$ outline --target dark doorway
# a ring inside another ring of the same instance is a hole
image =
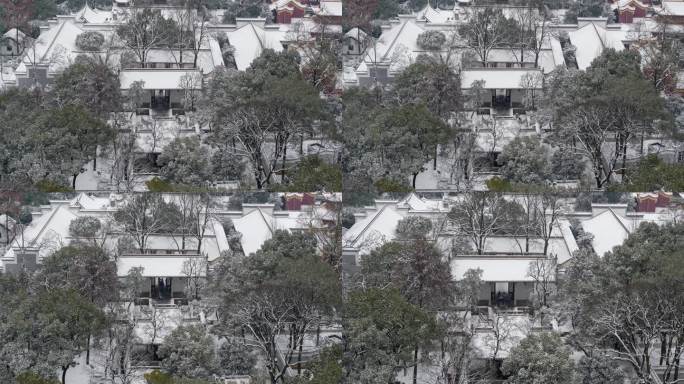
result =
[[[159,301],[170,301],[172,297],[172,278],[168,277],[152,277],[151,280],[151,295],[152,299]]]

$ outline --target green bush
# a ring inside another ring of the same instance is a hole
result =
[[[374,186],[375,186],[379,193],[389,193],[394,192],[407,193],[413,191],[413,189],[404,183],[393,179],[383,178],[375,182]]]
[[[317,156],[307,156],[301,160],[297,167],[297,169],[291,180],[287,185],[281,186],[281,189],[292,192],[309,192],[322,190],[331,191],[342,191],[342,173],[340,167],[326,163]]]
[[[167,181],[162,180],[158,177],[155,177],[148,181],[144,183],[150,192],[162,193],[163,192],[175,192],[173,184]]]
[[[627,183],[610,187],[611,190],[635,191],[649,191],[662,190],[670,192],[677,192],[684,191],[684,165],[678,164],[666,164],[655,155],[650,155],[640,161],[638,165],[632,167],[628,167],[626,174]]]
[[[72,188],[55,182],[54,181],[45,179],[40,181],[35,184],[35,186],[39,191],[47,193],[64,192],[72,192],[73,190]]]
[[[486,181],[486,185],[488,190],[496,192],[506,192],[512,190],[512,186],[510,182],[496,176]]]
[[[174,380],[170,374],[162,372],[156,369],[151,372],[143,374],[147,384],[174,384]]]
[[[59,384],[59,380],[52,378],[45,378],[37,373],[31,372],[23,372],[16,377],[17,384]]]
[[[170,193],[174,192],[193,193],[220,192],[220,189],[203,187],[190,186],[181,184],[177,184],[166,181],[158,177],[155,177],[150,180],[146,181],[145,184],[149,192],[162,193]]]
[[[33,218],[32,215],[31,211],[28,207],[24,207],[20,212],[18,218],[19,222],[22,224],[26,225],[31,223]]]

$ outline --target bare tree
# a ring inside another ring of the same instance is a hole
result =
[[[265,355],[265,363],[272,383],[280,383],[287,374],[290,366],[300,362],[295,360],[297,350],[305,335],[300,326],[293,327],[289,320],[295,309],[294,307],[280,302],[271,300],[260,300],[255,298],[249,306],[238,311],[233,317],[245,332],[244,345],[259,350]],[[280,340],[289,340],[284,349]],[[254,316],[259,318],[260,322],[254,322]],[[309,328],[305,326],[304,331]]]
[[[536,191],[520,195],[515,201],[519,203],[523,210],[522,214],[520,218],[512,218],[514,223],[516,223],[515,227],[510,228],[517,244],[521,254],[530,253],[530,241],[537,236],[539,224],[539,210],[538,208],[540,196]],[[523,237],[524,243],[524,247],[519,238],[519,237]]]
[[[203,194],[199,195],[195,195],[191,198],[196,199],[191,207],[194,207],[192,216],[193,220],[192,227],[193,228],[192,232],[195,236],[197,248],[196,247],[197,253],[201,253],[202,244],[207,230],[214,217],[214,201],[211,195],[207,194]]]
[[[196,102],[199,100],[201,91],[202,79],[202,73],[188,73],[179,78],[179,85],[183,92],[183,107],[188,111],[194,111]]]
[[[182,9],[177,9],[172,15],[178,29],[176,34],[173,39],[168,40],[169,46],[174,49],[171,53],[179,66],[183,68],[184,62],[184,51],[190,51],[193,55],[192,67],[197,69],[197,62],[202,45],[206,43],[208,36],[208,30],[207,26],[209,17],[208,12],[203,4],[194,4],[198,6],[193,9],[193,2],[187,1]]]
[[[553,191],[546,191],[541,193],[538,199],[536,199],[536,206],[535,208],[537,212],[535,216],[537,220],[537,235],[542,238],[544,243],[543,252],[545,256],[548,252],[548,249],[551,237],[553,236],[554,230],[557,226],[558,219],[563,209],[563,201],[560,193]]]
[[[534,261],[530,262],[528,269],[528,276],[532,278],[534,282],[535,301],[540,308],[548,308],[549,306],[548,300],[553,292],[553,288],[555,284],[557,268],[557,260],[556,256],[552,255],[544,258],[539,258]]]
[[[489,361],[493,363],[496,360],[501,358],[501,353],[509,350],[511,346],[516,344],[522,338],[525,331],[524,326],[517,321],[521,318],[515,315],[511,315],[504,313],[497,313],[491,324],[491,327],[483,337],[484,346],[488,349]]]
[[[124,206],[120,208],[114,213],[113,218],[121,227],[123,231],[132,237],[138,246],[138,250],[143,254],[147,252],[147,242],[150,236],[159,233],[167,223],[167,218],[163,215],[164,203],[160,195],[149,193],[134,195]]]
[[[142,127],[138,127],[136,130],[136,134],[147,133],[145,141],[149,143],[150,146],[149,153],[156,153],[158,150],[159,142],[164,138],[164,132],[162,124],[156,119],[143,118],[140,122],[142,123]]]
[[[609,353],[613,354],[615,359],[628,364],[633,368],[636,375],[645,383],[653,383],[653,374],[652,349],[654,341],[658,340],[662,329],[666,327],[665,317],[653,316],[653,304],[646,301],[652,299],[639,295],[617,295],[616,300],[607,301],[597,308],[597,313],[593,317],[592,332],[601,336],[604,341],[614,343],[615,348],[611,348]]]
[[[501,9],[489,7],[483,8],[471,8],[471,14],[467,22],[463,24],[459,27],[459,34],[465,41],[468,47],[476,53],[481,61],[483,68],[487,66],[489,54],[491,50],[503,45],[510,37],[509,31],[505,26],[504,16]]]
[[[200,299],[206,285],[206,278],[208,265],[205,257],[201,256],[202,257],[192,257],[183,262],[182,268],[182,272],[186,279],[186,295],[190,298],[196,300]]]
[[[482,283],[481,279],[482,269],[467,270],[462,279],[456,282],[456,294],[454,295],[453,310],[440,313],[439,318],[444,325],[444,331],[441,343],[441,352],[439,362],[441,368],[437,384],[456,384],[469,382],[484,378],[481,372],[472,369],[471,364],[475,353],[472,343],[475,332],[474,325],[471,321],[472,309],[477,305],[479,289]]]
[[[495,233],[499,232],[504,224],[503,206],[505,202],[501,194],[497,193],[483,192],[471,192],[464,195],[462,199],[451,210],[448,215],[450,222],[454,225],[457,232],[470,240],[478,254],[482,254],[485,249],[487,239]]]
[[[190,30],[192,38],[192,45],[191,49],[193,54],[193,67],[196,68],[200,50],[202,49],[203,44],[207,43],[209,37],[208,33],[209,13],[204,5],[200,5],[194,14],[190,21]]]
[[[326,93],[330,93],[335,90],[336,83],[337,67],[339,48],[339,41],[332,32],[328,21],[324,18],[316,18],[316,24],[311,28],[307,28],[307,24],[301,23],[294,24],[286,36],[286,40],[290,41],[293,47],[296,47],[302,61],[302,72],[305,79],[313,86],[317,89]]]
[[[521,77],[520,81],[520,85],[524,91],[523,104],[527,110],[535,110],[539,104],[538,100],[541,93],[542,92],[538,92],[543,88],[543,74],[540,72],[529,72]]]
[[[138,151],[135,134],[129,131],[120,132],[113,140],[110,146],[112,162],[109,183],[115,187],[117,192],[121,192],[122,188],[126,191],[133,191],[137,183],[134,166],[135,155]]]
[[[513,14],[513,18],[518,24],[519,35],[516,39],[518,43],[517,49],[511,49],[522,67],[527,53],[531,53],[534,57],[534,66],[538,67],[539,58],[543,45],[548,38],[549,29],[547,24],[549,24],[545,9],[540,10],[531,2],[522,7],[516,8]]]
[[[170,30],[168,24],[159,10],[153,10],[148,7],[143,9],[133,9],[132,14],[126,22],[117,26],[116,32],[123,46],[133,52],[139,61],[142,68],[146,68],[147,58],[149,53],[153,48],[167,45],[170,37]]]
[[[141,357],[134,347],[142,342],[136,332],[136,328],[139,324],[140,317],[134,310],[134,302],[142,290],[146,279],[142,276],[143,268],[132,268],[124,280],[120,292],[119,301],[109,303],[106,309],[110,317],[115,320],[108,329],[104,338],[95,341],[98,348],[104,354],[103,359],[99,363],[104,373],[104,377],[112,380],[113,384],[133,384],[139,375],[136,365]]]
[[[172,218],[174,221],[174,230],[172,235],[172,239],[175,244],[178,251],[183,252],[190,246],[195,244],[188,244],[189,239],[194,239],[195,222],[196,206],[196,199],[193,198],[193,194],[183,193],[178,195],[174,196],[173,203],[178,210]]]

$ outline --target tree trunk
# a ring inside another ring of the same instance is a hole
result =
[[[67,366],[62,366],[62,373],[61,382],[62,384],[66,384],[66,373],[69,368],[68,364]]]
[[[626,180],[626,158],[627,144],[627,140],[626,137],[624,141],[622,144],[623,148],[622,149],[622,183],[624,184]]]
[[[677,383],[679,378],[680,358],[682,343],[678,338],[677,346],[675,350],[675,354],[674,354],[676,357],[672,363],[674,364],[674,370],[673,383]]]
[[[301,376],[301,372],[302,366],[301,362],[303,349],[303,337],[299,342],[298,355],[297,372],[299,376]]]
[[[436,170],[437,168],[437,164],[438,150],[438,146],[435,146],[435,156],[433,162],[433,170]]]
[[[667,337],[666,335],[663,331],[660,336],[661,344],[660,357],[659,361],[659,365],[663,365],[663,364],[667,350]]]
[[[551,234],[549,233],[544,239],[544,247],[543,254],[546,255],[547,255],[549,243],[550,238]]]
[[[72,183],[72,187],[75,191],[76,185],[76,181],[78,174],[79,173],[75,173],[76,174],[73,174]]]
[[[86,365],[89,365],[90,361],[90,342],[91,336],[92,335],[88,334],[86,342]]]
[[[414,349],[413,366],[413,378],[412,382],[413,384],[417,384],[418,368],[418,357],[419,349],[417,345],[416,345]]]
[[[259,170],[255,170],[257,171],[254,171],[254,175],[258,191],[263,189],[263,184],[260,177],[261,173]]]
[[[414,190],[416,187],[416,181],[418,173],[413,173],[412,186]]]
[[[288,144],[285,144],[283,150],[282,162],[281,179],[281,183],[285,183],[285,179],[286,173],[285,169],[286,167],[287,145]]]

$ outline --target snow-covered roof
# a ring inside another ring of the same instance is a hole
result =
[[[566,219],[559,219],[559,227],[565,243],[568,252],[564,253],[556,254],[558,258],[557,262],[560,265],[564,263],[571,258],[575,251],[579,250],[576,240],[571,230],[571,226],[570,222]]]
[[[262,27],[259,25],[250,22],[232,31],[227,32],[231,46],[235,47],[234,56],[238,71],[247,69],[254,59],[260,56],[264,49],[272,49],[277,52],[283,51],[283,47],[282,43],[285,39],[287,32],[283,31],[278,28]]]
[[[454,279],[458,280],[462,279],[465,273],[471,269],[483,269],[482,280],[486,282],[529,282],[535,280],[528,275],[530,263],[538,260],[538,258],[526,257],[499,257],[474,256],[470,257],[460,257],[452,259],[452,274]]]
[[[461,72],[461,78],[462,88],[467,89],[471,88],[473,83],[480,80],[484,81],[483,88],[486,89],[524,89],[522,80],[524,75],[533,74],[537,74],[541,75],[540,69],[528,68],[483,68],[481,69],[466,69]]]
[[[320,10],[317,14],[324,16],[342,16],[343,8],[342,4],[343,4],[341,0],[321,0],[320,5]]]
[[[304,8],[307,7],[298,0],[278,0],[274,2],[268,7],[271,9],[293,8],[294,7]]]
[[[485,252],[491,252],[511,254],[518,254],[525,249],[525,239],[521,236],[516,237],[512,236],[491,236],[486,241],[484,249]],[[553,235],[549,240],[548,254],[553,254],[566,261],[572,256],[564,238],[560,236],[557,226],[554,230]],[[531,238],[529,241],[529,252],[542,254],[544,245],[542,238]]]
[[[207,40],[210,50],[212,61],[215,66],[224,66],[223,55],[218,40],[212,36],[208,36]],[[203,72],[208,73],[206,70]]]
[[[565,60],[562,47],[560,41],[556,38],[551,38],[550,41],[551,48],[554,61],[558,65],[565,65]]]
[[[84,193],[80,193],[70,204],[70,206],[79,207],[85,210],[96,210],[107,209],[112,206],[110,198],[98,197]]]
[[[395,202],[388,204],[384,204],[379,208],[367,213],[366,217],[356,221],[355,224],[344,233],[344,242],[346,247],[359,248],[362,253],[369,252],[371,249],[380,245],[384,242],[394,240],[396,225],[403,217],[396,209]]]
[[[629,8],[633,10],[638,7],[638,8],[647,9],[649,6],[645,4],[638,0],[619,0],[613,4],[614,7],[620,9],[625,9]]]
[[[203,256],[177,255],[144,255],[136,256],[119,256],[117,263],[117,275],[124,278],[132,268],[143,267],[142,275],[145,277],[184,277],[187,275],[183,271],[183,264],[194,259],[203,258]],[[202,269],[198,272],[200,276],[204,276],[206,271]]]
[[[194,63],[194,53],[190,50],[184,50],[182,57],[178,50],[164,49],[150,49],[146,59],[147,63],[167,63],[180,64],[181,62],[185,65]],[[215,67],[223,64],[222,57],[220,54],[216,59],[211,49],[211,40],[216,40],[209,36],[208,41],[202,44],[202,49],[197,51],[197,67],[205,74],[212,72]]]
[[[627,33],[621,29],[609,28],[598,24],[592,21],[587,23],[573,31],[569,31],[568,34],[571,42],[577,49],[575,53],[579,70],[585,70],[596,57],[600,56],[604,49],[612,48],[617,51],[625,49],[623,41],[627,39]]]
[[[54,73],[66,67],[75,57],[79,49],[75,46],[75,41],[78,35],[85,31],[74,23],[73,17],[64,17],[57,20],[58,24],[53,26],[40,34],[40,35],[34,42],[33,46],[27,49],[22,61],[16,71],[17,74],[26,74],[28,66],[35,65],[48,65],[49,73]]]
[[[3,257],[7,260],[15,260],[15,249],[29,249],[38,250],[38,261],[42,259],[63,246],[69,244],[69,223],[78,216],[67,204],[61,203],[53,207],[46,208],[46,212],[43,213],[22,231],[18,233],[11,245]]]
[[[245,255],[251,254],[257,251],[262,246],[265,241],[269,240],[272,236],[274,231],[272,227],[272,216],[258,208],[239,218],[233,219],[233,223],[236,230],[242,234],[241,243]]]
[[[608,208],[590,219],[583,221],[582,226],[585,231],[594,235],[592,242],[593,249],[599,256],[603,256],[606,252],[611,251],[614,247],[622,244],[629,236],[631,229],[625,218],[614,212],[613,208]]]
[[[24,39],[26,36],[26,34],[16,28],[12,28],[8,30],[1,36],[4,38],[8,38],[13,40],[17,40],[17,35],[20,41]]]
[[[424,8],[416,13],[418,19],[427,21],[429,23],[444,24],[449,23],[454,21],[454,10],[447,10],[435,9],[428,3]]]
[[[71,242],[72,238],[69,232],[69,226],[72,220],[86,216],[97,217],[107,220],[118,205],[118,195],[113,194],[108,197],[96,197],[82,193],[69,200],[61,201],[51,201],[49,206],[41,207],[40,211],[34,214],[34,219],[30,225],[16,237],[4,256],[0,257],[0,265],[4,262],[15,262],[15,252],[21,249],[38,250],[38,261]],[[218,257],[221,252],[228,249],[223,229],[212,221],[204,234],[201,250],[202,254],[212,260]],[[181,246],[181,237],[177,235],[150,235],[147,240],[147,248],[151,250],[163,251],[168,250],[179,250]],[[107,245],[115,246],[120,233],[112,232],[107,239]],[[197,240],[191,236],[186,238],[186,250],[196,248]]]
[[[684,2],[680,1],[663,1],[662,4],[663,13],[667,15],[680,16],[684,16]]]
[[[96,10],[91,8],[86,1],[83,8],[75,14],[77,20],[86,23],[94,23],[98,24],[105,23],[112,21],[112,12],[110,11]]]
[[[345,32],[345,37],[351,38],[355,40],[359,40],[363,41],[368,36],[366,32],[365,32],[361,29],[357,27],[355,27],[351,29],[346,33]]]
[[[399,207],[403,207],[408,208],[413,211],[439,211],[443,210],[443,208],[440,200],[435,200],[427,199],[423,198],[412,192],[403,199],[398,202],[397,205]]]
[[[232,217],[233,224],[236,230],[242,234],[241,239],[241,243],[244,253],[248,255],[255,252],[260,249],[264,242],[270,239],[276,231],[280,230],[289,231],[308,228],[322,225],[321,220],[334,219],[330,211],[323,207],[318,205],[314,206],[311,211],[281,211],[273,212],[273,204],[243,204],[243,209],[247,212],[237,217]]]
[[[392,21],[392,25],[388,29],[384,30],[380,37],[369,47],[364,63],[356,70],[358,72],[367,70],[367,64],[385,63],[389,65],[391,70],[396,71],[400,70],[406,65],[416,58],[421,50],[417,45],[417,37],[426,30],[416,24],[415,16],[400,15],[398,20]]]
[[[13,228],[16,223],[16,221],[10,216],[6,214],[1,214],[0,217],[0,226],[5,227],[9,229]]]
[[[179,90],[184,88],[181,85],[181,79],[187,75],[192,75],[194,80],[196,81],[195,85],[196,89],[201,89],[201,72],[195,69],[127,69],[120,71],[120,77],[121,89],[129,89],[134,82],[139,81],[144,81],[143,88],[151,90],[160,89]]]
[[[224,252],[230,251],[230,249],[224,229],[222,225],[218,220],[212,219],[210,224],[215,236],[216,245],[218,252],[216,256],[220,256]],[[210,256],[208,261],[212,261],[216,258]]]

